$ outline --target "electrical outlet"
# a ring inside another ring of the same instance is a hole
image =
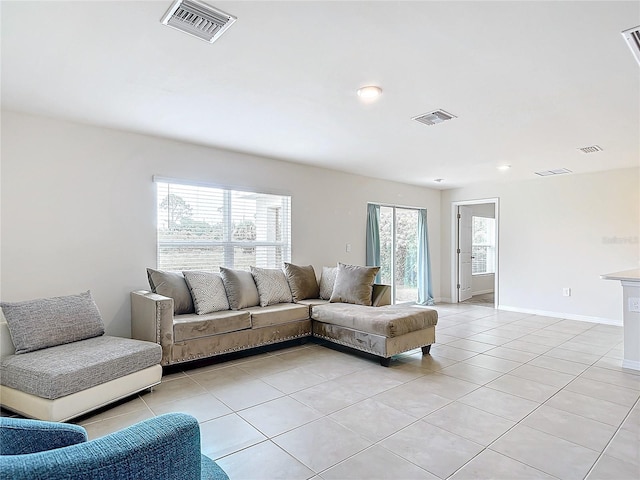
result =
[[[348,243],[346,245],[346,252],[349,253],[351,252],[351,245],[352,244]]]
[[[640,313],[640,298],[636,297],[629,297],[628,300],[628,311],[631,312],[635,312]]]
[[[565,288],[563,288],[563,296],[567,297],[571,296],[571,288],[567,287]]]

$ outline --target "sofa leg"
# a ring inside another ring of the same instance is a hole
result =
[[[391,358],[389,357],[380,357],[380,365],[385,367],[389,367],[390,365]]]
[[[427,345],[420,348],[422,348],[422,354],[424,355],[428,355],[430,352],[431,345]]]

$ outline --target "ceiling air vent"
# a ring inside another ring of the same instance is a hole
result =
[[[640,64],[640,26],[638,26],[621,32],[624,38],[632,52],[637,62]]]
[[[564,168],[560,168],[560,169],[547,170],[543,171],[533,172],[537,175],[542,176],[550,176],[564,174],[572,173],[572,171],[568,169]]]
[[[431,112],[414,117],[412,119],[418,122],[429,126],[444,122],[445,121],[453,119],[458,117],[440,109]]]
[[[206,41],[212,43],[216,40],[236,21],[235,17],[208,5],[192,0],[177,0],[171,7],[162,20],[162,23],[186,33]]]
[[[601,147],[597,145],[592,145],[594,146],[590,146],[578,148],[578,150],[586,154],[590,153],[594,153],[599,152],[604,150]]]

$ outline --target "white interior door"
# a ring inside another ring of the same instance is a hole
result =
[[[472,294],[472,208],[468,206],[459,206],[458,211],[458,303],[471,298]]]

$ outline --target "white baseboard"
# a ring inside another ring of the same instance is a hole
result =
[[[504,305],[498,305],[498,310],[500,310],[544,316],[555,318],[583,321],[587,322],[619,326],[623,326],[622,320],[599,317],[557,312],[523,308]]]
[[[625,369],[629,369],[639,371],[640,369],[640,361],[636,361],[632,360],[624,359],[622,363],[622,368]]]

